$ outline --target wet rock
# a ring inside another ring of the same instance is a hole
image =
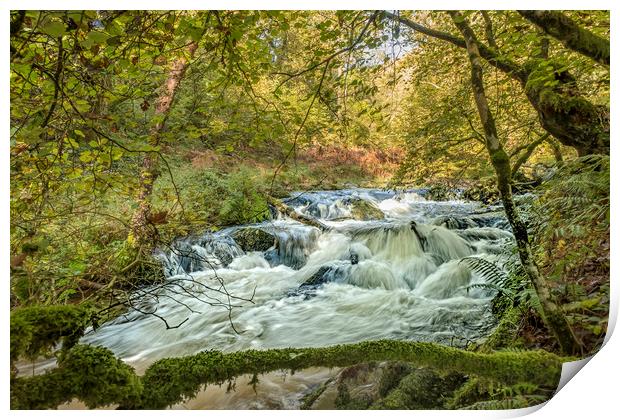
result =
[[[349,274],[352,265],[349,262],[341,261],[332,265],[322,266],[296,289],[293,290],[288,293],[289,296],[296,296],[303,295],[305,299],[306,299],[316,296],[316,289],[326,283],[345,279]]]
[[[337,374],[304,398],[302,408],[311,409],[365,409],[389,393],[411,369],[409,365],[401,362],[382,362],[380,363],[365,363],[352,366],[341,370]]]
[[[494,178],[486,178],[466,188],[463,194],[463,198],[469,200],[475,201],[479,201],[485,204],[495,203],[499,201],[499,192],[496,185]]]
[[[317,286],[323,284],[329,280],[325,274],[333,267],[327,266],[323,266],[308,279],[302,283],[301,287],[308,286]]]
[[[351,217],[356,220],[364,221],[365,220],[371,220],[382,219],[384,218],[384,214],[377,205],[370,201],[367,201],[357,197],[354,197],[346,201],[350,206]]]
[[[498,228],[488,227],[477,227],[475,228],[470,228],[458,231],[457,234],[464,239],[468,241],[481,241],[479,240],[495,241],[503,239],[513,239],[513,235],[509,232]]]
[[[424,190],[424,196],[427,200],[438,201],[444,201],[455,200],[459,199],[462,193],[459,189],[455,189],[444,185],[434,185]]]
[[[433,221],[433,224],[437,226],[442,226],[452,230],[457,229],[465,229],[474,227],[478,227],[478,224],[473,220],[467,217],[447,216],[440,216]]]
[[[442,409],[457,388],[458,388],[465,382],[467,378],[461,374],[453,373],[445,375],[441,375],[431,369],[423,368],[414,370],[402,379],[398,385],[384,398],[378,401],[369,408],[378,409]]]
[[[246,252],[257,251],[263,252],[268,250],[276,245],[277,240],[275,236],[261,229],[255,228],[242,228],[233,233],[232,237],[242,250]]]
[[[176,245],[172,252],[178,261],[178,265],[185,273],[189,273],[202,270],[204,267],[206,260],[204,256],[200,254],[197,250],[193,248],[191,244],[185,242],[181,242]],[[177,273],[168,273],[170,275]]]
[[[243,251],[233,239],[227,236],[219,237],[207,236],[201,239],[199,244],[205,251],[207,255],[215,256],[222,266],[226,266],[231,263],[234,258],[243,255]],[[209,264],[210,267],[213,264]]]
[[[419,241],[423,251],[427,252],[428,245],[426,237],[421,233],[419,228],[417,222],[411,220],[410,225],[410,226],[412,230],[415,234]]]
[[[476,223],[478,227],[494,227],[502,229],[506,229],[509,228],[509,224],[503,212],[499,213],[490,213],[486,215],[482,216],[474,216],[470,218]]]
[[[320,229],[309,226],[299,226],[290,230],[276,230],[274,233],[276,243],[274,248],[267,251],[264,254],[265,259],[273,266],[282,264],[297,270],[304,266],[308,257],[316,248],[317,241],[320,235]]]
[[[347,262],[342,261],[338,264],[323,266],[318,269],[314,274],[301,284],[300,288],[316,287],[328,282],[333,282],[345,278],[349,272],[350,266]]]

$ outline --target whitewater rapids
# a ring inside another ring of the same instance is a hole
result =
[[[491,291],[470,285],[486,282],[463,263],[462,258],[473,256],[499,261],[503,258],[501,252],[512,237],[501,214],[482,207],[479,203],[459,201],[438,202],[424,199],[424,191],[401,193],[356,189],[340,191],[294,194],[285,202],[301,214],[317,218],[329,228],[323,231],[283,217],[251,226],[263,230],[276,238],[273,248],[263,251],[243,251],[233,238],[238,226],[177,241],[174,248],[159,253],[169,276],[165,286],[146,289],[136,294],[133,309],[83,336],[82,343],[105,346],[140,372],[160,358],[184,356],[208,349],[231,351],[288,347],[315,347],[385,338],[436,342],[460,347],[483,337],[495,326],[490,309]],[[371,220],[352,220],[353,207],[362,200],[381,212]],[[224,398],[219,408],[253,407],[242,401],[243,391],[233,400]],[[279,386],[281,399],[290,392],[294,382]],[[273,374],[265,382],[271,396],[275,395]],[[308,378],[325,376],[325,371],[315,370]],[[197,407],[215,408],[212,399],[207,402]],[[278,403],[281,408],[292,404]]]

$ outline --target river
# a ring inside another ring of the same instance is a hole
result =
[[[487,335],[496,323],[490,309],[493,291],[471,285],[487,282],[470,269],[463,259],[473,257],[501,261],[512,236],[499,209],[465,201],[435,201],[425,198],[426,190],[400,192],[366,189],[345,190],[296,193],[284,202],[300,214],[318,219],[326,228],[320,229],[277,215],[272,220],[248,226],[237,226],[178,240],[172,248],[159,253],[169,276],[165,285],[142,290],[133,296],[134,309],[86,334],[81,342],[106,347],[141,372],[158,359],[192,354],[207,349],[229,351],[291,347],[314,347],[384,338],[435,342],[462,347]],[[246,384],[250,378],[239,378],[235,391],[226,392],[226,387],[210,386],[196,398],[174,408],[298,408],[300,396],[334,374],[327,369],[311,369],[291,375],[276,372],[263,376],[256,390]],[[274,237],[272,248],[262,251],[244,251],[234,240],[236,233],[249,227],[259,229]]]

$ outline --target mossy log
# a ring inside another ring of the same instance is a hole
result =
[[[68,349],[76,343],[82,335],[86,327],[94,321],[92,310],[88,306],[70,305],[64,305],[42,306],[36,305],[12,310],[10,317],[10,359],[12,363],[20,357],[26,357],[33,358],[49,350],[63,339],[63,348]]]
[[[28,377],[12,378],[10,383],[11,391],[11,409],[43,409],[54,408],[75,398],[85,403],[88,408],[102,407],[117,404],[123,404],[127,401],[139,401],[142,394],[142,385],[140,377],[136,375],[134,369],[119,359],[108,349],[86,345],[76,345],[58,360],[58,367],[45,374]]]
[[[53,408],[74,398],[84,401],[89,407],[117,404],[122,408],[141,409],[161,409],[193,397],[207,384],[220,384],[244,374],[260,374],[282,369],[294,371],[312,367],[343,367],[365,362],[378,361],[403,361],[417,366],[476,375],[507,384],[527,382],[554,387],[559,380],[563,359],[556,355],[543,351],[476,353],[431,343],[390,340],[381,340],[321,348],[295,348],[264,350],[253,350],[231,353],[208,351],[185,357],[163,359],[150,366],[142,377],[135,375],[133,369],[118,359],[107,349],[82,345],[75,346],[61,360],[58,368],[40,376],[13,378],[11,382],[11,406],[16,409]]]

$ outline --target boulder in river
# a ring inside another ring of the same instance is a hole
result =
[[[370,201],[364,200],[358,197],[354,197],[347,201],[350,206],[351,217],[356,220],[364,221],[369,220],[384,219],[384,214],[377,205]]]
[[[305,289],[311,287],[316,287],[328,282],[332,282],[344,279],[349,274],[351,266],[348,262],[340,261],[330,265],[326,265],[321,267],[311,276],[300,285],[300,289]]]
[[[248,252],[255,251],[259,251],[261,252],[266,251],[276,245],[277,239],[275,236],[259,228],[248,227],[237,230],[232,236],[235,241],[243,251]]]
[[[329,281],[329,280],[326,274],[333,267],[329,266],[321,266],[312,276],[302,283],[301,287],[308,286],[317,286]]]

